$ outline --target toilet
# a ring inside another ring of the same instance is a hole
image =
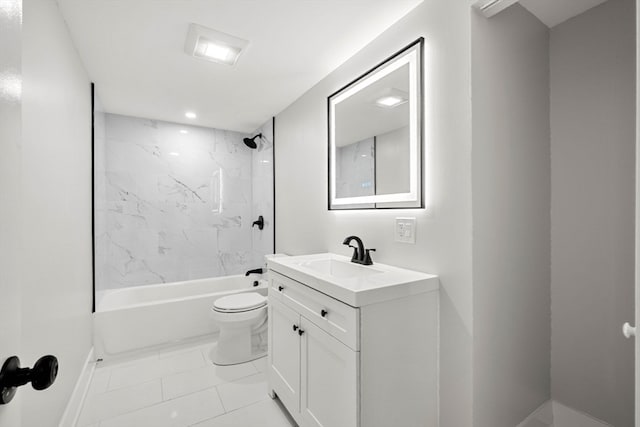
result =
[[[218,344],[212,349],[211,358],[215,365],[233,365],[247,362],[265,356],[267,352],[267,297],[255,292],[249,292],[230,295],[215,300],[211,312],[211,316],[217,323],[220,329]]]

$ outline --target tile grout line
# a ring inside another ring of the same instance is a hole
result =
[[[199,421],[196,423],[190,425],[186,427],[192,427],[207,421],[213,420],[220,417],[245,409],[252,406],[257,405],[263,402],[268,399],[265,399],[254,402],[253,402],[239,408],[237,408],[219,415]],[[274,399],[268,398],[272,401]],[[221,401],[222,403],[222,399],[220,399]],[[269,397],[268,395],[265,396]]]
[[[153,377],[145,380],[141,382],[123,385],[120,385],[115,388],[106,390],[109,391],[113,391],[133,386],[147,382],[155,379],[162,378],[187,372],[207,366],[206,362],[202,365],[198,366],[194,368],[190,367],[189,369],[182,370],[178,370],[174,372],[168,372],[162,373],[163,370],[161,365],[163,360],[167,360],[169,358],[158,358],[156,364],[157,362],[158,372]],[[110,376],[109,387],[111,387],[111,378]],[[123,368],[127,368],[131,366],[126,366]],[[200,352],[194,351],[195,354]]]
[[[101,370],[106,370],[106,390],[101,393],[97,393],[94,397],[104,398],[104,394],[111,393],[130,388],[157,381],[160,381],[160,401],[133,409],[104,419],[98,419],[96,423],[90,424],[93,427],[100,427],[107,421],[136,412],[149,409],[174,400],[185,398],[192,395],[209,391],[213,388],[218,396],[223,412],[217,416],[198,421],[196,424],[190,424],[190,426],[247,408],[258,404],[264,401],[268,396],[260,400],[246,404],[238,408],[228,411],[223,401],[219,387],[224,385],[237,383],[251,377],[259,375],[265,376],[267,374],[261,370],[257,364],[262,358],[254,360],[248,362],[253,372],[246,373],[230,381],[226,381],[198,390],[191,391],[182,395],[167,399],[167,394],[165,380],[170,377],[183,374],[200,369],[210,369],[214,370],[214,374],[220,378],[216,372],[217,365],[213,364],[208,358],[209,352],[209,348],[204,346],[199,348],[186,349],[174,355],[180,357],[183,353],[187,353],[191,352],[199,354],[199,361],[198,366],[164,375],[159,375],[141,382],[118,387],[114,389],[110,389],[112,386],[114,370],[120,368],[125,368],[138,362],[134,360],[127,361],[123,366],[111,365],[101,367]],[[159,352],[148,357],[160,361],[165,358]],[[83,401],[83,411],[85,409]]]
[[[224,405],[222,404],[222,400],[220,396],[216,387],[216,386],[193,392],[173,398],[155,403],[122,413],[115,416],[99,420],[98,423],[98,427],[104,422],[126,415],[143,410],[152,408],[155,406],[159,406],[168,402],[203,392],[208,391],[212,389],[216,389],[216,392],[220,400],[221,404],[224,410]],[[227,413],[225,409],[225,412],[213,418],[223,415]],[[197,422],[199,423],[207,420],[201,420]],[[91,424],[88,426],[92,426],[95,424]],[[156,379],[152,380],[155,381]]]
[[[111,369],[116,368],[123,368],[140,363],[141,360],[149,359],[150,360],[156,360],[160,358],[157,352],[151,352],[142,354],[138,357],[130,356],[124,356],[120,358],[117,356],[111,359],[105,360],[98,362],[101,363],[103,368],[107,368]]]
[[[245,375],[242,375],[230,381],[223,381],[219,383],[210,385],[198,390],[193,390],[183,394],[182,394],[163,401],[169,401],[177,399],[197,393],[216,388],[223,385],[235,383],[239,381],[243,380],[249,377],[259,375],[264,375],[264,373],[256,369],[256,371]],[[186,371],[182,372],[170,375],[170,376],[183,374],[192,371]],[[216,390],[221,400],[222,401],[221,397],[218,390]],[[164,383],[161,384],[164,390]],[[202,369],[202,367],[192,370]],[[162,378],[169,377],[167,376]]]
[[[213,387],[215,388],[217,394],[220,401],[222,407],[224,411],[224,413],[219,415],[220,416],[226,414],[227,412],[219,390],[218,387],[218,386]],[[216,418],[215,416],[214,418]]]
[[[106,387],[106,391],[110,390],[109,389],[112,377],[112,369],[110,368],[108,368],[108,378]]]
[[[127,411],[117,415],[102,419],[98,419],[98,425],[101,426],[102,422],[106,421],[140,410],[149,408],[164,402],[161,401],[159,402],[148,405],[142,406],[138,408]],[[146,381],[143,383],[137,384],[133,387],[144,384],[153,382],[160,379],[156,378],[150,381]],[[103,394],[109,393],[109,390],[107,392],[95,395],[93,396],[99,396]],[[96,425],[93,423],[88,425],[91,426]],[[161,399],[162,397],[162,389],[161,391]],[[85,408],[83,405],[83,412]],[[82,417],[82,411],[80,415]]]
[[[160,382],[161,396],[162,402],[163,402],[167,401],[165,399],[164,382],[164,378],[166,377],[162,377],[160,378]]]

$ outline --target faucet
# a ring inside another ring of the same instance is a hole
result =
[[[258,268],[256,269],[248,270],[245,274],[245,276],[249,276],[251,274],[263,274],[264,270],[262,268]]]
[[[364,265],[372,265],[373,263],[370,256],[370,251],[375,251],[375,249],[365,249],[362,241],[359,237],[355,236],[349,236],[343,240],[343,244],[348,246],[354,249],[351,261],[352,262]],[[354,240],[357,242],[357,247],[353,246],[349,243]]]

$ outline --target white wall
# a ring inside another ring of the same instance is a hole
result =
[[[21,356],[20,337],[21,326],[20,273],[21,246],[19,225],[21,214],[21,93],[20,89],[21,77],[21,51],[22,35],[21,28],[22,0],[1,0],[0,5],[0,147],[1,152],[0,159],[0,367],[7,358],[15,355]],[[22,397],[19,393],[8,405],[0,405],[0,426],[21,426],[20,412]]]
[[[472,162],[473,212],[474,360],[474,427],[514,427],[550,397],[550,157],[549,100],[549,32],[547,27],[520,5],[515,5],[488,20],[475,11],[472,16],[472,77],[473,139]]]
[[[566,405],[586,412],[618,427],[633,426],[633,342],[624,338],[619,330],[623,322],[633,319],[634,281],[634,250],[635,68],[635,13],[633,0],[612,0],[553,28],[551,32],[551,69],[552,283],[552,396]]]
[[[440,319],[441,323],[440,412],[441,427],[463,427],[471,425],[471,347],[472,325],[471,250],[471,184],[470,11],[468,2],[445,0],[427,0],[328,76],[276,117],[276,251],[297,254],[329,251],[349,255],[351,251],[340,243],[350,234],[360,235],[367,247],[376,248],[375,261],[438,274],[441,280]],[[427,151],[428,208],[424,210],[327,211],[327,96],[420,36],[425,36],[425,139]],[[415,216],[417,220],[417,241],[415,245],[395,243],[393,236],[395,216]]]
[[[45,354],[57,355],[60,365],[58,379],[50,389],[39,393],[25,386],[20,391],[24,398],[22,426],[27,427],[57,426],[91,346],[91,306],[92,302],[91,243],[91,123],[90,82],[74,48],[54,0],[25,0],[23,32],[23,84],[22,211],[22,282],[23,361],[26,366],[32,366],[36,359]]]

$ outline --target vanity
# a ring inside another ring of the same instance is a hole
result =
[[[269,287],[269,333],[268,386],[273,398],[277,396],[300,427],[383,427],[396,426],[436,427],[438,416],[437,384],[438,326],[438,294],[439,282],[437,276],[403,269],[377,263],[369,266],[354,264],[347,257],[327,253],[301,256],[267,256]]]

